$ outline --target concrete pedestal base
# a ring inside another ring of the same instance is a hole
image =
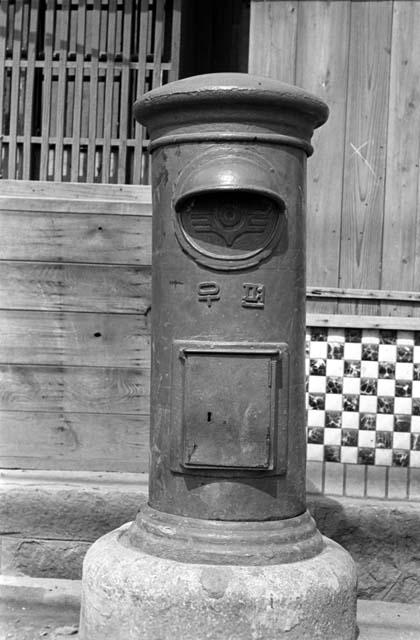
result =
[[[356,576],[354,563],[348,553],[327,538],[323,552],[310,559],[286,564],[255,566],[214,565],[182,563],[149,555],[136,548],[126,545],[128,524],[100,538],[90,549],[84,561],[80,632],[81,640],[254,640],[356,640]]]

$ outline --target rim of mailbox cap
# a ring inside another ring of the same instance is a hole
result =
[[[322,125],[328,118],[328,107],[322,100],[300,88],[266,77],[240,73],[222,73],[218,74],[207,74],[179,80],[157,88],[143,95],[134,105],[134,117],[149,129],[152,151],[158,146],[186,142],[216,140],[222,137],[226,140],[258,141],[282,144],[303,148],[309,156],[313,150],[309,143],[314,129]]]

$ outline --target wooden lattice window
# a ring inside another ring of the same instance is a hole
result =
[[[1,174],[2,178],[87,182],[147,183],[149,174],[146,150],[145,130],[132,120],[132,103],[147,90],[178,78],[179,60],[180,0],[25,0],[11,0],[0,3],[0,144]]]

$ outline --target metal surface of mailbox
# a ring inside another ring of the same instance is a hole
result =
[[[328,114],[325,104],[301,90],[272,80],[240,74],[218,74],[182,80],[148,93],[134,105],[136,118],[148,128],[151,139],[153,212],[151,444],[149,511],[159,520],[159,513],[196,519],[249,522],[288,519],[305,514],[305,382],[304,371],[305,317],[305,184],[306,158],[312,151],[310,140],[314,128],[324,122]]]

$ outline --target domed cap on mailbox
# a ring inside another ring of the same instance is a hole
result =
[[[196,76],[171,83],[148,92],[134,104],[134,115],[138,121],[148,127],[151,140],[151,150],[161,145],[188,142],[217,140],[256,141],[288,144],[305,150],[309,156],[312,152],[310,141],[314,129],[324,123],[328,116],[328,107],[322,100],[299,88],[266,77],[237,73],[224,73]]]

